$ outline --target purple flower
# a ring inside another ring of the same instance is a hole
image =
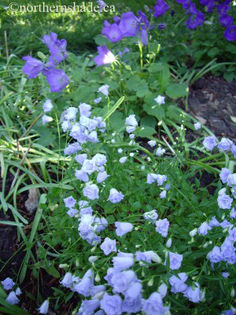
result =
[[[72,208],[68,210],[67,213],[70,217],[75,217],[78,213],[79,212],[75,209]]]
[[[125,293],[125,298],[122,305],[122,312],[125,313],[137,313],[141,311],[142,305],[142,301],[141,294],[134,298],[128,297],[127,297]],[[136,282],[134,285],[140,285],[140,284]],[[135,289],[131,286],[132,290],[136,290]],[[127,293],[128,289],[126,292]]]
[[[6,302],[7,302],[12,305],[18,304],[19,303],[19,299],[17,297],[15,292],[13,291],[11,291],[8,296],[7,295]]]
[[[178,273],[178,276],[171,276],[169,279],[169,283],[170,283],[172,287],[171,288],[171,292],[176,293],[174,294],[178,293],[183,292],[187,289],[187,285],[185,283],[188,278],[187,274],[185,273]]]
[[[97,176],[97,179],[96,179],[98,183],[101,183],[106,180],[109,176],[106,172],[106,171],[102,172],[99,172]]]
[[[100,306],[100,301],[97,299],[93,299],[91,300],[86,300],[82,301],[79,311],[77,315],[85,315],[94,314],[95,310]]]
[[[224,261],[226,261],[230,264],[235,264],[236,262],[236,255],[233,243],[229,238],[226,238],[224,242],[221,246],[221,253]]]
[[[104,22],[104,26],[101,33],[107,37],[111,42],[116,42],[120,41],[123,37],[122,31],[121,31],[120,27],[116,23],[110,24],[106,21]],[[105,23],[106,22],[108,23]]]
[[[227,168],[222,168],[220,174],[220,178],[223,184],[225,184],[227,181],[228,177],[231,173],[231,171]]]
[[[137,280],[136,274],[131,270],[127,270],[129,271],[124,271],[115,273],[111,279],[111,284],[113,288],[115,293],[122,293],[124,294],[125,292],[135,280]]]
[[[50,99],[48,99],[44,102],[43,107],[43,111],[46,113],[51,111],[53,107],[53,105]]]
[[[153,173],[149,173],[151,174],[147,174],[147,184],[151,184],[155,182],[156,182],[158,175]]]
[[[90,268],[84,275],[82,279],[78,282],[80,283],[74,285],[73,287],[73,291],[78,292],[80,294],[81,294],[86,297],[90,295],[90,291],[93,286],[94,282],[94,273]]]
[[[208,150],[210,151],[214,149],[213,148],[217,145],[216,138],[213,136],[209,136],[205,138],[203,142],[203,146]]]
[[[197,12],[197,13],[193,15],[192,14],[186,22],[186,26],[190,29],[195,29],[203,24],[204,20],[204,14],[202,12],[198,11]]]
[[[215,217],[214,215],[209,223],[209,225],[211,228],[220,226],[220,223],[219,222]]]
[[[39,309],[39,313],[42,314],[47,314],[48,313],[49,305],[49,301],[47,300],[45,300],[41,305]]]
[[[230,174],[227,179],[227,184],[229,187],[233,187],[236,186],[236,173],[232,173],[234,174]]]
[[[44,125],[54,120],[53,119],[53,118],[47,115],[43,115],[42,118],[42,124]]]
[[[53,32],[52,31],[50,35],[44,35],[42,42],[43,40],[43,42],[48,48],[52,57],[52,59],[59,63],[68,57],[68,54],[66,50],[67,43],[65,39],[60,40],[56,37],[59,36],[55,33]]]
[[[181,266],[182,261],[183,259],[183,255],[177,254],[178,253],[169,252],[168,255],[169,256],[170,268],[172,270],[176,270],[180,268]]]
[[[122,270],[130,268],[134,263],[133,257],[123,257],[117,256],[112,259],[113,265],[115,270],[119,271],[123,271]]]
[[[103,95],[108,96],[109,94],[109,88],[110,86],[106,84],[104,85],[102,85],[98,90],[98,92],[102,93]]]
[[[201,235],[205,235],[203,236],[207,235],[208,231],[212,229],[211,228],[208,224],[207,222],[203,222],[198,229],[198,234]]]
[[[70,288],[71,289],[73,285],[73,277],[71,273],[69,272],[67,272],[64,277],[60,283],[61,284],[63,284],[61,285],[67,288]]]
[[[201,293],[200,286],[198,283],[194,283],[195,285],[195,287],[194,288],[190,287],[188,287],[184,293],[184,296],[190,300],[191,302],[196,303],[200,302],[204,299],[204,295],[202,291]]]
[[[116,246],[116,240],[112,240],[108,237],[106,237],[102,244],[101,243],[100,247],[103,251],[106,256],[110,254],[111,252],[115,252],[117,251]]]
[[[99,55],[94,58],[94,62],[99,66],[107,64],[110,64],[114,62],[115,61],[115,57],[112,52],[108,49],[106,45],[102,46],[98,46],[97,48]]]
[[[123,201],[124,195],[120,192],[115,189],[115,188],[111,188],[113,189],[110,189],[110,193],[108,198],[108,202],[109,201],[112,203],[119,203],[122,199]]]
[[[226,138],[222,138],[219,144],[218,143],[218,148],[222,151],[230,151],[231,147],[233,143],[230,139]]]
[[[107,220],[103,217],[96,217],[94,221],[95,227],[95,232],[99,232],[98,233],[101,231],[105,230],[107,228],[108,224]]]
[[[165,97],[160,95],[159,95],[153,100],[159,105],[165,104]]]
[[[157,221],[156,222],[156,231],[164,237],[167,237],[169,227],[169,223],[168,219],[164,218],[166,219],[161,219]]]
[[[85,183],[89,181],[89,177],[87,173],[85,171],[81,170],[76,170],[75,173],[75,177],[79,180],[85,182]]]
[[[150,212],[145,212],[144,215],[144,219],[152,223],[156,223],[155,222],[158,217],[157,210],[153,209],[155,210],[148,211]]]
[[[163,303],[162,298],[160,294],[156,292],[155,292],[151,294],[150,297],[146,300],[143,299],[142,304],[142,310],[145,314],[150,315],[155,315],[157,314],[164,315],[165,313],[168,309],[163,306]]]
[[[121,31],[123,36],[127,37],[130,36],[134,36],[136,35],[138,31],[139,21],[137,17],[135,16],[133,12],[125,12],[127,13],[122,13],[119,24],[119,27]]]
[[[164,14],[165,14],[165,12],[169,9],[169,5],[163,0],[157,0],[156,5],[154,7],[154,12],[153,16],[156,17],[158,17]]]
[[[217,199],[218,204],[219,208],[224,209],[230,209],[232,204],[233,200],[231,197],[226,194],[219,194],[218,198]]]
[[[227,14],[230,9],[230,6],[225,2],[223,3],[218,5],[217,9],[219,14],[220,15]]]
[[[156,145],[156,141],[155,140],[152,140],[148,141],[148,143],[151,147],[155,147]]]
[[[69,208],[73,208],[75,206],[76,202],[76,200],[71,196],[68,197],[64,199],[63,200],[65,204],[66,207]]]
[[[227,27],[225,32],[224,33],[225,38],[229,41],[233,41],[236,40],[236,25],[231,25]]]
[[[90,117],[91,113],[91,105],[85,103],[81,103],[79,106],[80,114],[80,116]]]
[[[166,197],[167,192],[168,191],[164,190],[160,193],[160,198],[163,199],[167,198]]]
[[[4,289],[7,290],[11,290],[15,284],[11,278],[7,277],[5,280],[1,281],[1,283]]]
[[[230,217],[231,219],[235,219],[236,217],[236,211],[234,207],[233,207],[230,213]]]
[[[83,190],[83,195],[89,199],[92,200],[98,199],[99,197],[99,187],[98,189],[97,185],[93,184],[86,184],[85,188]]]
[[[87,154],[80,154],[75,156],[75,160],[80,164],[82,165],[83,163],[87,158]]]
[[[64,154],[67,155],[71,155],[76,153],[76,152],[81,150],[82,149],[79,143],[78,142],[74,142],[74,143],[68,145],[64,150]]]
[[[167,176],[165,175],[159,175],[158,173],[157,178],[157,180],[156,178],[158,186],[162,186],[167,179]]]
[[[118,315],[122,314],[122,300],[120,296],[118,295],[110,295],[106,293],[105,293],[101,301],[101,309],[104,310],[107,315]]]
[[[207,256],[207,259],[210,260],[210,261],[212,264],[220,262],[222,259],[222,257],[220,249],[218,246],[216,246],[212,249],[213,250],[209,252]]]
[[[30,56],[27,56],[23,57],[23,61],[24,59],[26,62],[22,69],[23,72],[27,75],[28,75],[28,78],[36,78],[39,74],[39,73],[43,71],[44,67],[43,63],[39,60]]]
[[[150,263],[152,262],[152,258],[156,255],[153,251],[146,251],[144,252],[136,252],[136,260],[139,261]]]
[[[49,68],[44,70],[44,75],[45,75],[50,86],[51,93],[52,92],[61,92],[69,83],[69,79],[68,77],[63,70],[54,68]]]
[[[221,14],[219,20],[221,24],[223,27],[227,27],[231,25],[233,22],[233,18],[230,16],[226,14],[223,14],[222,16]]]
[[[137,121],[134,114],[130,115],[126,118],[125,123],[127,125],[135,127],[138,126],[138,122]]]
[[[196,122],[194,125],[195,130],[197,130],[201,129],[202,126],[200,122]]]
[[[236,157],[236,146],[234,143],[231,148],[231,151],[234,157],[235,159]]]
[[[116,234],[121,237],[131,231],[132,231],[133,227],[134,226],[130,223],[124,222],[115,222],[116,230]]]

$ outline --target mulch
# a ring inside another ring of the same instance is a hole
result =
[[[196,81],[190,88],[189,97],[189,113],[199,120],[199,121],[205,125],[218,137],[227,137],[236,142],[236,123],[232,120],[236,118],[236,81],[228,82],[221,78],[211,76],[207,76]]]

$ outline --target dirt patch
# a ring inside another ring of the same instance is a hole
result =
[[[233,120],[235,116],[236,119],[236,81],[230,82],[225,81],[223,78],[218,78],[211,76],[207,76],[196,81],[190,88],[189,95],[189,111],[193,116],[197,118],[202,122],[218,137],[227,137],[236,142],[236,124]]]

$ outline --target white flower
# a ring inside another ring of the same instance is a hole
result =
[[[49,301],[47,300],[45,300],[41,305],[39,309],[39,313],[42,314],[47,314],[48,312],[49,305]]]
[[[53,105],[50,99],[48,99],[44,102],[43,107],[43,111],[46,113],[51,111],[53,107]]]
[[[202,126],[200,122],[198,122],[194,124],[195,131],[196,130],[202,129],[201,128]]]
[[[165,97],[160,95],[159,95],[154,99],[157,104],[160,105],[165,104]]]
[[[101,86],[98,90],[98,92],[102,93],[103,95],[108,96],[109,94],[109,85],[106,84],[106,85]]]
[[[45,115],[43,115],[42,118],[42,124],[44,125],[54,120],[53,119],[53,118],[49,116]]]

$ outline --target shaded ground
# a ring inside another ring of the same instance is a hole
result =
[[[189,112],[202,123],[212,130],[217,137],[228,137],[236,142],[236,81],[230,82],[230,83],[221,78],[217,78],[212,76],[207,76],[200,79],[195,83],[191,86],[189,96]],[[235,119],[235,122],[232,121]]]

